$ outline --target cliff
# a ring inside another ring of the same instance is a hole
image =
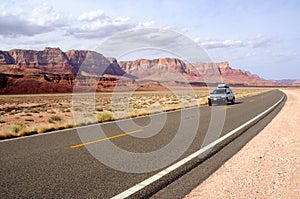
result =
[[[258,76],[246,71],[231,68],[228,62],[210,63],[198,63],[186,64],[181,60],[177,58],[161,58],[157,59],[149,60],[143,59],[139,59],[135,61],[123,61],[118,63],[124,71],[128,73],[136,76],[142,79],[149,79],[155,75],[159,75],[164,78],[163,74],[167,73],[168,74],[173,73],[183,77],[189,81],[208,82],[223,81],[227,83],[234,84],[243,84],[247,85],[257,83],[267,83],[269,82],[263,79]]]
[[[141,90],[158,90],[166,89],[159,82],[163,82],[173,86],[184,86],[188,83],[194,86],[205,86],[205,83],[216,82],[223,82],[234,85],[255,86],[299,86],[299,80],[267,81],[249,72],[237,69],[233,69],[228,62],[208,63],[187,63],[177,58],[140,59],[133,61],[122,61],[118,62],[115,58],[110,57],[106,57],[98,52],[86,50],[71,50],[64,52],[57,48],[51,48],[47,47],[42,51],[14,49],[9,51],[0,51],[0,94],[37,93],[61,93],[72,92],[75,84],[77,85],[77,90],[85,92],[90,91],[111,91],[115,89],[126,90],[136,89]]]
[[[8,51],[0,51],[0,94],[7,94],[30,93],[67,93],[72,92],[76,80],[78,89],[84,92],[97,90],[98,91],[113,90],[116,85],[124,89],[135,82],[133,76],[127,74],[118,64],[116,60],[110,60],[105,58],[102,54],[92,51],[72,50],[65,52],[62,51],[58,48],[50,48],[48,47],[41,51],[15,49]]]
[[[183,61],[177,58],[161,58],[157,59],[150,60],[146,59],[139,59],[135,61],[120,61],[119,64],[122,69],[128,73],[138,77],[143,78],[157,74],[170,73],[178,73],[186,75],[195,76],[196,74],[191,71]]]
[[[16,49],[8,51],[0,51],[0,63],[1,65],[0,72],[12,73],[13,74],[20,72],[20,74],[31,74],[34,72],[42,72],[58,74],[75,74],[82,73],[101,76],[106,74],[111,75],[123,76],[126,72],[122,70],[116,61],[112,63],[101,54],[93,51],[72,50],[65,52],[62,51],[58,48],[52,48],[46,47],[43,51],[25,50]]]

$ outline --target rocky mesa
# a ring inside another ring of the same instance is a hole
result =
[[[32,93],[68,93],[73,91],[74,84],[78,89],[84,91],[99,91],[112,90],[116,84],[124,85],[125,89],[129,85],[133,84],[135,77],[127,74],[118,64],[116,60],[110,60],[106,58],[101,54],[93,51],[79,50],[72,50],[65,52],[62,51],[58,48],[50,48],[48,47],[41,51],[15,49],[8,51],[0,51],[0,94],[7,94]]]
[[[94,75],[102,75],[106,74],[122,76],[126,73],[113,62],[111,62],[107,59],[101,54],[94,51],[84,50],[72,50],[65,52],[62,51],[58,48],[52,48],[46,47],[43,51],[25,50],[15,49],[8,51],[0,51],[0,62],[1,66],[0,71],[3,73],[14,73],[29,74],[41,72],[60,74],[71,74],[86,73]]]
[[[269,81],[261,78],[249,72],[238,69],[233,69],[228,62],[208,63],[186,63],[180,59],[174,58],[140,59],[133,61],[118,61],[114,58],[105,56],[97,52],[88,50],[71,50],[64,52],[58,48],[53,48],[47,47],[42,51],[13,49],[9,51],[0,51],[0,94],[37,93],[63,93],[72,92],[75,85],[78,91],[112,91],[118,84],[118,89],[123,90],[138,89],[147,90],[165,89],[159,84],[162,82],[181,86],[189,83],[194,86],[203,86],[207,83],[225,82],[233,85],[246,86],[300,86],[298,81]]]
[[[141,79],[153,79],[153,77],[161,76],[162,80],[167,77],[163,74],[173,74],[178,77],[179,74],[182,77],[187,81],[192,82],[218,82],[222,81],[231,84],[238,84],[247,86],[264,85],[271,84],[272,82],[265,80],[261,78],[257,75],[251,74],[250,72],[231,68],[228,62],[208,63],[190,63],[186,64],[181,60],[177,58],[161,58],[157,59],[150,60],[144,59],[139,59],[135,61],[122,61],[118,63],[124,71]]]

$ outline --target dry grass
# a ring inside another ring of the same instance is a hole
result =
[[[104,122],[113,120],[113,116],[111,112],[100,112],[102,113],[98,113],[96,116],[98,122]]]
[[[0,138],[9,138],[22,136],[27,135],[35,134],[37,133],[37,129],[35,128],[25,128],[25,126],[24,124],[14,123],[16,124],[7,125],[3,130],[0,135]]]
[[[50,123],[55,123],[63,121],[64,120],[60,117],[56,115],[52,116],[48,119],[49,124]]]
[[[4,95],[0,96],[0,139],[47,132],[62,129],[85,125],[99,122],[103,122],[120,119],[147,115],[160,112],[176,110],[189,107],[202,106],[207,104],[207,98],[209,94],[207,89],[200,89],[193,92],[187,91],[176,91],[176,93],[169,91],[142,91],[131,93],[126,92],[112,93],[96,93],[91,100],[90,94],[81,94],[76,98],[72,98],[72,94],[56,94],[34,95]],[[237,99],[261,93],[271,89],[247,88],[233,88]]]

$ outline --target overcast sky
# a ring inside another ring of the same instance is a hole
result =
[[[150,27],[173,30],[186,36],[200,45],[208,54],[213,62],[228,61],[232,67],[247,70],[267,79],[285,79],[289,78],[300,79],[300,28],[299,24],[300,14],[300,0],[264,0],[248,0],[197,0],[193,1],[159,0],[134,0],[94,1],[90,0],[82,1],[47,0],[43,1],[28,0],[22,1],[0,0],[0,50],[8,50],[17,48],[42,50],[45,46],[54,47],[59,47],[64,51],[72,49],[87,49],[94,50],[104,41],[121,32]]]

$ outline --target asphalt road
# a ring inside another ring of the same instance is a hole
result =
[[[0,198],[110,198],[123,192],[143,181],[155,175],[161,171],[186,157],[217,139],[225,135],[269,108],[277,102],[285,95],[281,92],[277,90],[251,97],[238,100],[235,105],[194,108],[143,117],[132,120],[125,120],[67,130],[35,136],[9,140],[0,142],[0,176],[1,180],[0,189]],[[242,128],[234,135],[227,138],[214,147],[186,164],[163,176],[144,188],[130,196],[134,198],[149,197],[161,198],[172,197],[182,197],[233,154],[251,138],[249,131],[257,133],[275,116],[276,112],[266,114],[265,120],[260,119]],[[283,101],[277,109],[284,105]]]

